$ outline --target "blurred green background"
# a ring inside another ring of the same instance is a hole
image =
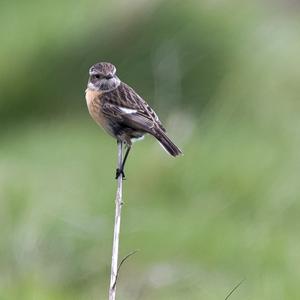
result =
[[[125,182],[120,257],[135,249],[141,250],[122,267],[118,285],[118,299],[128,300],[145,299],[223,299],[242,278],[247,279],[229,299],[298,299],[300,294],[300,190],[299,186],[300,166],[299,152],[300,144],[300,83],[300,6],[298,1],[240,1],[236,0],[172,1],[68,1],[28,1],[2,1],[0,5],[0,116],[1,120],[0,179],[0,299],[106,299],[109,279],[116,182],[113,178],[116,164],[116,142],[99,129],[88,114],[84,97],[88,68],[97,61],[111,61],[117,66],[119,77],[138,91],[156,110],[174,140],[184,150],[185,156],[175,159],[168,157],[151,136],[135,145],[128,162]]]

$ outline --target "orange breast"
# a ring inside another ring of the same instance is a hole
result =
[[[90,90],[92,89],[87,89],[86,92],[85,96],[87,104],[88,109],[91,116],[97,124],[101,126],[105,129],[107,130],[107,121],[105,117],[103,115],[101,111],[101,101],[102,93],[98,91]]]

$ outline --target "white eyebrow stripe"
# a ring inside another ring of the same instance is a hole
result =
[[[127,114],[133,114],[137,112],[137,110],[133,109],[126,108],[122,107],[119,107],[121,111],[122,111]]]

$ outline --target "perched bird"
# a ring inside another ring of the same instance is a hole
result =
[[[116,68],[113,64],[105,62],[94,64],[89,70],[89,78],[85,96],[89,112],[94,121],[103,128],[120,143],[125,144],[127,148],[121,168],[117,169],[116,174],[116,179],[122,174],[124,179],[124,166],[132,144],[132,140],[142,138],[147,132],[155,137],[166,151],[174,157],[182,153],[180,149],[174,144],[166,134],[166,131],[153,109],[129,86],[121,81],[116,74]]]

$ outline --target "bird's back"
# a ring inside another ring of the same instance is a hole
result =
[[[121,82],[121,84],[115,89],[109,92],[103,94],[103,103],[107,103],[118,107],[134,111],[136,111],[136,114],[148,121],[146,122],[151,122],[153,127],[157,127],[164,131],[166,131],[158,117],[154,111],[144,99],[135,92],[135,90],[125,83]],[[131,114],[134,115],[134,113]]]

